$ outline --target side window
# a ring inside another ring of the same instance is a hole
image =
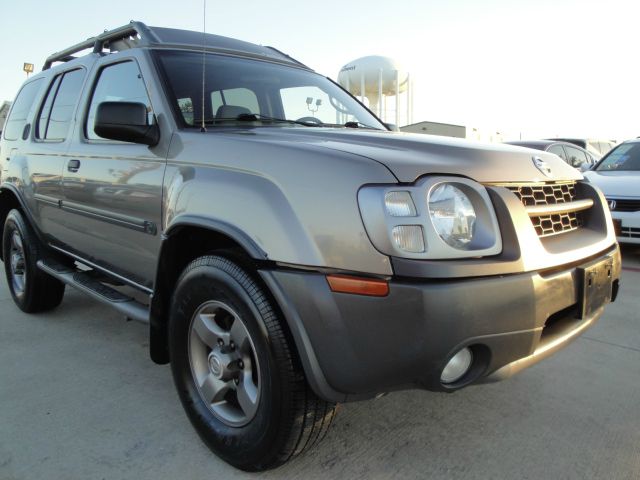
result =
[[[192,100],[189,96],[184,98],[178,98],[178,106],[183,117],[185,122],[189,125],[194,125],[194,109]]]
[[[85,71],[82,69],[77,69],[65,73],[56,77],[50,88],[40,113],[36,127],[36,137],[40,139],[53,140],[64,140],[67,136],[85,76]]]
[[[551,146],[546,150],[549,152],[557,155],[561,158],[566,162],[568,161],[564,150],[562,146],[562,145],[557,144]]]
[[[34,102],[41,85],[42,77],[24,85],[18,94],[14,102],[9,116],[6,121],[4,129],[4,138],[8,140],[16,140],[21,137],[27,118],[29,112]]]
[[[574,147],[566,146],[565,148],[567,152],[568,158],[568,163],[572,166],[578,168],[584,163],[588,161],[586,154],[582,151]]]
[[[94,140],[103,138],[97,135],[94,130],[95,118],[97,111],[98,105],[103,102],[133,102],[142,103],[146,106],[149,113],[152,111],[149,98],[139,69],[136,63],[132,61],[125,62],[109,65],[105,67],[100,71],[98,79],[94,89],[88,114],[85,125],[85,133],[87,138]]]
[[[46,139],[46,131],[52,104],[59,87],[62,75],[57,75],[54,79],[50,86],[36,122],[35,131],[36,138],[41,139]]]
[[[211,93],[212,110],[213,114],[217,116],[218,109],[223,105],[236,106],[246,108],[252,113],[260,113],[257,97],[253,91],[246,88],[235,88],[219,91],[215,91]]]

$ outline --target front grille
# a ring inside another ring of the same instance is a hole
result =
[[[573,202],[576,197],[576,193],[575,182],[566,182],[564,183],[526,184],[510,184],[504,186],[510,190],[518,197],[525,207],[531,207],[560,204]],[[581,212],[569,211],[565,212],[560,212],[548,215],[538,215],[530,216],[533,225],[539,237],[544,237],[572,231],[578,229],[582,224]]]
[[[507,187],[516,194],[525,206],[545,205],[563,203],[567,203],[573,201],[576,195],[574,182],[570,183],[554,184],[535,184],[531,185],[527,184],[513,185]]]
[[[622,237],[631,238],[635,238],[640,239],[640,228],[625,227],[621,227],[621,231],[619,236]]]
[[[531,217],[532,223],[539,237],[547,236],[574,230],[580,227],[580,225],[577,212],[570,212],[561,214]]]
[[[611,211],[631,212],[635,212],[640,211],[640,200],[636,199],[628,199],[606,198],[611,207],[613,201],[615,204]]]

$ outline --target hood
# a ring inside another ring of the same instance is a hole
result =
[[[555,155],[537,150],[503,144],[485,144],[459,139],[420,134],[412,134],[351,129],[299,128],[257,128],[252,131],[253,140],[272,143],[291,142],[301,143],[348,153],[368,158],[384,164],[401,182],[411,183],[424,174],[452,174],[468,177],[481,183],[504,182],[525,182],[581,179],[582,175]],[[552,175],[547,177],[534,165],[533,156],[543,159],[551,169]]]
[[[640,171],[588,171],[583,174],[589,181],[599,187],[607,197],[631,197],[636,198],[640,197]]]

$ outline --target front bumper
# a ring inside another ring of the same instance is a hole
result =
[[[588,262],[611,259],[615,295],[620,274],[619,247],[615,246],[578,264],[545,271],[460,279],[409,280],[393,279],[390,283],[390,294],[385,297],[371,297],[331,292],[323,274],[293,270],[262,270],[261,274],[280,306],[288,322],[310,385],[319,396],[332,401],[356,400],[399,389],[418,388],[440,391],[451,391],[472,383],[500,380],[554,353],[595,322],[603,312],[603,305],[584,318],[578,318],[577,311],[581,298],[579,267]],[[450,357],[464,346],[471,346],[480,362],[471,376],[454,385],[441,385],[440,373]]]
[[[621,243],[640,244],[640,211],[633,212],[615,211],[610,212],[614,223],[617,219],[620,223],[616,229],[616,233],[618,242]]]

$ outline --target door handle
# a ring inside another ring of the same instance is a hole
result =
[[[80,167],[80,161],[76,159],[73,159],[68,161],[67,167],[68,171],[74,173],[78,171]]]

